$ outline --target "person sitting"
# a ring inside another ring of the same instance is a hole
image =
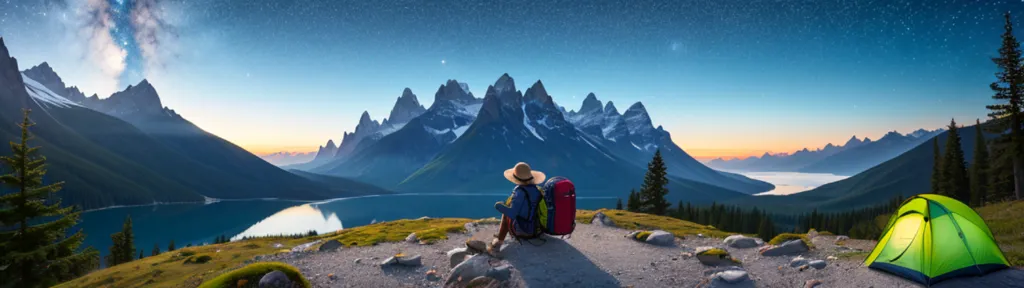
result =
[[[527,163],[519,162],[512,168],[504,171],[505,178],[516,185],[511,194],[505,202],[496,202],[494,206],[502,215],[499,230],[488,249],[488,253],[495,254],[500,250],[506,235],[511,234],[514,238],[525,239],[536,237],[540,233],[540,228],[537,222],[537,207],[542,195],[537,186],[545,180],[546,176],[543,172],[533,171]]]

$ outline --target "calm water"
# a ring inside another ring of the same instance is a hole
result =
[[[745,176],[774,184],[776,188],[770,191],[757,194],[758,195],[787,195],[807,191],[818,187],[825,184],[845,179],[849,177],[825,173],[810,173],[788,172],[735,172]]]
[[[116,208],[86,212],[82,214],[80,226],[87,235],[84,245],[95,247],[105,256],[111,243],[110,235],[120,230],[122,222],[127,215],[131,215],[135,237],[136,249],[143,249],[145,255],[149,255],[155,243],[159,246],[161,251],[165,251],[169,241],[173,239],[177,247],[183,247],[190,243],[194,245],[213,242],[214,238],[221,235],[226,235],[235,239],[245,236],[254,236],[301,233],[311,230],[323,233],[370,224],[373,220],[386,221],[400,219],[413,219],[425,216],[434,218],[445,217],[481,218],[501,216],[493,207],[493,202],[505,200],[508,194],[474,195],[404,194],[400,195],[374,196],[351,198],[312,203],[271,200],[225,201],[208,204],[174,204]],[[612,208],[616,202],[616,198],[579,198],[577,204],[580,209]]]

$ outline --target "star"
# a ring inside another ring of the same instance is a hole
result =
[[[441,62],[442,65],[445,65],[446,64],[446,60],[442,59]]]

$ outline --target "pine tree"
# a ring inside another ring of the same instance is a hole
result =
[[[137,259],[142,259],[144,258],[144,254],[143,249],[140,249],[139,252],[139,254]]]
[[[986,202],[987,194],[989,190],[989,167],[988,162],[989,156],[983,130],[981,128],[980,120],[976,120],[975,133],[975,148],[973,158],[973,162],[970,168],[970,188],[971,194],[970,205],[976,207],[983,206]]]
[[[942,190],[945,195],[956,199],[965,203],[970,203],[970,184],[969,184],[964,154],[961,145],[961,141],[955,121],[952,119],[948,129],[948,134],[946,146],[946,152],[943,161],[943,186]]]
[[[134,241],[134,237],[132,229],[132,222],[129,214],[126,219],[122,227],[122,231],[111,234],[112,244],[110,248],[110,253],[107,257],[107,266],[110,267],[120,264],[129,262],[133,260],[135,250]]]
[[[770,219],[766,214],[762,214],[758,228],[757,235],[762,239],[766,241],[770,240],[774,236],[772,232],[773,228],[772,225],[773,225]]]
[[[1012,168],[1009,177],[998,177],[1001,178],[1010,178],[1009,183],[1017,199],[1024,198],[1024,143],[1024,132],[1021,128],[1021,124],[1024,119],[1021,109],[1024,104],[1024,67],[1022,67],[1022,52],[1019,43],[1013,33],[1011,16],[1008,11],[1005,15],[1005,31],[1002,37],[1002,44],[998,51],[999,57],[991,59],[999,67],[996,75],[997,81],[989,85],[995,94],[991,97],[1001,103],[985,106],[990,112],[989,116],[991,117],[990,132],[1001,136],[993,139],[993,149],[998,151],[992,155],[1006,155],[993,164],[1004,166],[1007,161]],[[1006,171],[1009,169],[996,169],[992,171]]]
[[[78,223],[80,214],[74,207],[63,207],[59,199],[54,194],[61,189],[63,181],[44,185],[44,177],[46,173],[46,158],[38,155],[40,147],[31,147],[28,142],[32,137],[28,129],[34,125],[29,118],[30,110],[25,110],[23,122],[19,124],[21,136],[20,142],[11,142],[12,156],[0,156],[0,170],[9,173],[0,175],[0,183],[11,189],[0,189],[11,193],[0,195],[0,234],[0,275],[0,285],[10,285],[14,287],[47,287],[85,274],[98,266],[98,252],[93,249],[77,251],[86,235],[80,230],[68,236],[66,231]]]
[[[640,206],[639,211],[646,213],[657,215],[665,215],[668,209],[671,205],[665,198],[669,191],[665,186],[668,184],[667,173],[659,148],[656,152],[652,160],[649,164],[644,180],[639,193]]]
[[[628,196],[626,206],[627,204],[627,211],[636,212],[638,211],[639,201],[637,193],[634,188]]]
[[[936,137],[932,139],[933,147],[933,166],[931,178],[931,193],[936,194],[943,194],[941,190],[942,188],[942,161],[940,149],[938,142],[938,138]]]
[[[151,256],[156,256],[160,254],[160,249],[158,244],[154,244],[154,246],[151,251]]]
[[[170,240],[167,251],[169,252],[172,251],[176,250],[175,244],[173,239],[171,240]]]
[[[622,210],[623,208],[622,198],[618,198],[615,208],[617,210]]]

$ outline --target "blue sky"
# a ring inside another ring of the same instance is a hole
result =
[[[0,1],[0,33],[23,69],[47,60],[68,83],[104,97],[146,77],[156,86],[165,104],[203,128],[253,151],[307,151],[354,128],[360,113],[366,109],[378,121],[407,86],[428,106],[438,86],[452,78],[467,83],[478,96],[503,73],[510,73],[522,89],[540,78],[558,103],[577,110],[585,94],[593,91],[601,101],[613,100],[621,111],[636,101],[644,101],[657,125],[664,125],[683,148],[700,157],[759,154],[767,151],[782,152],[843,142],[853,135],[877,138],[886,132],[941,127],[954,117],[961,123],[984,117],[995,67],[989,59],[998,50],[1004,11],[1017,12],[1016,24],[1021,27],[1024,1],[638,1],[402,1],[66,0]]]

